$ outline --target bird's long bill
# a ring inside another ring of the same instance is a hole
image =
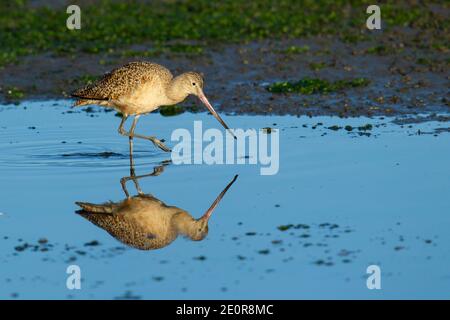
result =
[[[235,175],[231,182],[230,182],[218,196],[210,207],[206,212],[200,219],[205,219],[207,222],[215,209],[225,194],[232,185],[236,180],[238,176],[239,175]]]
[[[199,95],[199,98],[205,105],[215,118],[221,123],[224,128],[228,130],[235,139],[236,139],[236,137],[225,122],[223,120],[220,116],[214,109],[202,91]]]

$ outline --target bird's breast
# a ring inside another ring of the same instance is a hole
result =
[[[144,83],[136,89],[136,90],[122,101],[127,105],[128,110],[127,114],[139,114],[148,113],[153,111],[164,105],[169,105],[173,103],[167,96],[165,92],[165,88],[162,83],[159,83],[155,81],[155,82]]]

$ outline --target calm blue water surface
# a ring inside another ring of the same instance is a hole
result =
[[[219,299],[261,298],[265,299],[344,298],[376,299],[385,298],[450,298],[450,133],[432,134],[436,128],[446,127],[447,123],[431,122],[402,126],[392,123],[390,118],[359,118],[268,116],[223,116],[231,127],[248,128],[280,128],[280,171],[274,176],[260,176],[258,165],[167,165],[162,175],[140,179],[141,188],[167,204],[185,209],[195,217],[200,217],[235,174],[240,174],[212,217],[207,238],[197,243],[180,237],[167,247],[151,251],[143,251],[128,247],[77,214],[75,201],[99,203],[125,199],[119,180],[129,174],[128,141],[116,132],[120,119],[110,112],[87,113],[78,109],[68,114],[70,101],[49,101],[0,106],[0,299],[48,299],[82,298]],[[156,113],[141,118],[136,131],[164,138],[171,147],[170,134],[175,127],[192,130],[193,120],[202,120],[204,128],[220,128],[211,115],[186,113],[175,117],[163,117]],[[150,142],[135,140],[136,175],[151,173],[154,167],[171,157],[156,149]],[[366,268],[374,263],[382,270],[382,290],[368,290],[366,284]],[[68,290],[66,268],[74,264],[82,269],[82,290]],[[373,127],[369,136],[352,131],[326,129],[333,125],[358,127],[370,123]],[[131,181],[127,186],[132,194],[136,193]],[[98,245],[85,245],[97,240]],[[44,237],[48,243],[38,243]]]

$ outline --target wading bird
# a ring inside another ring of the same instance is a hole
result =
[[[154,136],[146,136],[134,133],[137,122],[141,115],[152,112],[162,106],[173,105],[182,102],[189,95],[195,95],[201,100],[216,119],[229,131],[229,128],[209,102],[203,91],[204,82],[202,76],[195,72],[187,72],[175,77],[168,69],[158,64],[149,62],[131,62],[108,73],[94,83],[73,92],[72,96],[78,99],[73,106],[81,106],[93,104],[113,108],[120,112],[123,116],[118,130],[120,134],[129,137],[130,149],[132,155],[134,137],[152,141],[158,147],[169,153],[170,149]],[[135,116],[129,132],[124,129],[124,125],[129,116]]]
[[[233,179],[218,196],[204,215],[197,219],[193,218],[187,211],[173,206],[168,206],[156,198],[141,191],[137,180],[143,177],[159,175],[163,170],[161,166],[155,168],[153,174],[126,177],[121,179],[122,187],[127,197],[125,200],[116,203],[112,202],[101,204],[95,204],[82,202],[75,203],[82,208],[77,213],[99,227],[105,230],[114,237],[125,244],[141,250],[150,250],[162,248],[171,244],[180,234],[196,241],[203,240],[208,232],[208,222],[214,210],[227,191],[237,178],[237,174]],[[137,196],[130,197],[125,185],[128,180],[133,180],[138,192]]]

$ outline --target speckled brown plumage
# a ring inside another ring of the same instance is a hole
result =
[[[115,69],[105,75],[96,82],[73,92],[72,96],[86,100],[100,100],[119,99],[132,93],[142,84],[153,80],[155,77],[166,83],[170,82],[173,76],[169,70],[161,65],[149,62],[132,62]]]
[[[171,150],[154,136],[150,136],[134,133],[139,116],[152,112],[162,106],[174,105],[183,101],[189,95],[195,95],[200,99],[215,118],[221,123],[223,127],[229,130],[229,128],[210,104],[203,91],[204,82],[202,76],[195,72],[186,72],[174,77],[168,69],[158,64],[149,62],[131,62],[108,73],[94,83],[73,92],[72,96],[76,98],[74,106],[81,106],[94,104],[115,109],[120,112],[123,116],[118,132],[122,135],[129,137],[130,153],[132,155],[134,137],[151,141],[156,146],[167,153]],[[123,128],[124,124],[129,116],[135,116],[129,133]]]
[[[180,234],[187,236],[195,240],[200,240],[199,236],[197,235],[201,221],[195,220],[190,214],[183,210],[172,206],[168,206],[161,201],[150,195],[139,195],[122,201],[117,203],[110,202],[103,204],[95,204],[80,202],[76,203],[84,210],[77,212],[83,217],[106,231],[114,237],[125,244],[138,249],[145,250],[149,250],[161,248],[166,246],[173,242]]]
[[[94,83],[79,89],[73,92],[72,96],[78,99],[73,106],[80,106],[94,104],[113,108],[119,111],[125,115],[138,115],[151,112],[163,105],[172,105],[183,101],[189,94],[202,95],[203,81],[202,77],[198,73],[192,72],[186,72],[174,78],[172,74],[167,68],[158,64],[149,62],[131,62],[108,73]]]
[[[83,217],[104,230],[123,243],[129,246],[142,250],[150,250],[160,248],[166,246],[176,238],[174,237],[160,237],[146,233],[144,229],[140,228],[134,223],[120,215],[104,214],[82,211],[79,214]]]
[[[119,202],[109,202],[102,204],[95,204],[84,202],[77,202],[75,203],[83,209],[77,212],[85,218],[106,231],[121,242],[133,247],[144,250],[158,249],[166,246],[173,242],[179,235],[183,235],[195,241],[203,240],[208,233],[208,222],[213,212],[227,191],[237,179],[237,174],[228,185],[225,187],[202,217],[195,219],[187,212],[174,206],[168,206],[164,203],[151,195],[141,193],[137,196],[129,197],[124,183],[123,186],[127,198]],[[155,171],[152,175],[156,175],[159,171]],[[136,185],[138,178],[134,177]]]

